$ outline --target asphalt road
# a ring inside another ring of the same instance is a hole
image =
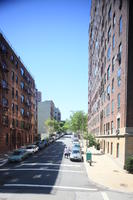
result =
[[[88,200],[92,199],[97,200],[129,200],[133,199],[133,194],[127,194],[109,190],[93,183],[88,177],[83,162],[72,162],[68,159],[64,157],[63,153],[64,151],[65,145],[71,146],[71,140],[70,136],[65,136],[54,143],[48,147],[41,151],[35,154],[26,160],[18,164],[6,164],[0,168],[0,199],[4,200],[8,199],[19,200],[26,199],[30,200],[34,199],[59,200]]]

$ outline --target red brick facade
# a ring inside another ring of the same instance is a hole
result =
[[[36,139],[37,133],[37,126],[36,117],[37,111],[35,95],[36,95],[35,82],[34,80],[19,58],[12,49],[1,33],[0,35],[0,152],[4,152],[12,150],[26,144],[31,143]]]

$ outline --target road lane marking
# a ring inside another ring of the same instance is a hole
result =
[[[78,173],[85,173],[83,171],[79,171],[69,170],[59,170],[61,169],[57,170],[59,169],[54,169],[40,168],[21,168],[17,169],[19,168],[15,169],[11,169],[7,168],[9,169],[0,169],[0,171],[46,171],[59,172],[63,172]]]
[[[50,165],[57,166],[61,166],[72,167],[76,167],[80,168],[82,166],[78,165],[66,164],[49,163],[24,163],[20,165],[23,166],[24,165],[29,166],[42,165],[46,166],[44,165],[48,166]]]
[[[53,156],[55,155],[51,156],[44,155],[44,156],[41,157],[44,158],[57,158],[61,156],[59,155],[57,155]],[[35,157],[35,155],[33,155],[33,159]],[[36,155],[37,158],[39,156],[37,155]]]
[[[29,184],[5,184],[2,186],[9,187],[35,187],[39,188],[38,187],[43,188],[47,188],[60,189],[73,190],[77,190],[80,191],[78,190],[91,191],[96,191],[99,189],[93,188],[88,188],[76,187],[64,186],[50,185],[43,185]]]
[[[101,192],[101,194],[104,200],[109,200],[109,199],[106,193],[105,192]]]

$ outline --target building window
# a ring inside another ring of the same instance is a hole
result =
[[[120,118],[117,118],[117,128],[119,131],[120,127]]]
[[[16,74],[16,82],[18,85],[18,76]]]
[[[110,85],[108,85],[107,88],[107,99],[110,100]]]
[[[110,66],[109,64],[107,71],[107,80],[111,79],[110,78]]]
[[[123,33],[122,32],[122,17],[121,15],[119,22],[119,34]]]
[[[114,71],[115,63],[115,58],[113,56],[112,61],[112,73]]]
[[[12,119],[12,127],[15,128],[15,121],[16,120]]]
[[[108,43],[111,36],[111,27],[110,25],[108,32]]]
[[[109,142],[106,144],[108,144],[107,149],[107,153],[109,153]]]
[[[18,127],[18,120],[16,120],[16,127]]]
[[[119,65],[121,64],[121,60],[122,48],[122,44],[120,43],[118,50],[117,61],[118,59]]]
[[[112,115],[114,112],[114,100],[112,100]]]
[[[25,102],[24,101],[24,97],[25,96],[21,95],[21,103]]]
[[[114,126],[113,121],[111,121],[111,134],[113,134],[113,132]]]
[[[117,100],[118,112],[120,109],[120,92],[117,96]]]
[[[23,114],[24,116],[24,109],[22,107],[20,111],[22,116]]]
[[[8,106],[8,101],[4,96],[2,99],[2,106]]]
[[[12,81],[14,81],[14,72],[12,70],[11,75]]]
[[[11,62],[14,62],[14,56],[12,54],[10,57]]]
[[[18,91],[16,89],[16,99],[18,99]]]
[[[20,85],[21,89],[24,89],[24,83],[21,81]]]
[[[108,23],[111,19],[112,15],[111,6],[108,13]]]
[[[4,115],[2,117],[2,124],[7,127],[8,127],[8,116]]]
[[[112,93],[114,93],[114,77],[112,80]]]
[[[24,121],[21,121],[21,129],[24,129]]]
[[[117,72],[117,82],[118,88],[120,86],[121,82],[121,68],[119,68]]]
[[[17,69],[18,67],[18,61],[15,61],[15,65]]]
[[[106,133],[106,127],[104,123],[104,136]]]
[[[116,156],[118,159],[119,155],[119,143],[117,143]]]
[[[108,136],[110,133],[110,123],[108,123],[110,122],[106,123],[106,132]]]
[[[8,88],[8,83],[4,80],[2,80],[2,88]]]
[[[24,70],[21,66],[20,70],[22,77],[24,74]]]
[[[112,43],[113,50],[115,47],[115,34],[113,34]]]
[[[113,153],[113,143],[111,141],[111,156]]]
[[[110,114],[110,105],[109,103],[106,107],[106,116],[109,116]]]
[[[111,50],[109,46],[107,53],[107,60],[110,60]]]
[[[16,105],[16,114],[18,114],[18,105]]]
[[[12,88],[12,98],[14,98],[14,88]]]
[[[8,133],[6,133],[6,145],[8,145],[9,139],[8,137]]]
[[[119,0],[119,8],[121,11],[122,5],[122,0]]]
[[[106,84],[106,72],[104,75],[104,84]]]
[[[12,111],[14,114],[14,103],[12,103]]]
[[[113,19],[113,27],[115,27],[116,21],[115,13],[114,12]]]

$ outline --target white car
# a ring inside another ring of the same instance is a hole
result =
[[[73,148],[71,153],[70,156],[70,160],[73,161],[81,161],[82,162],[83,161],[83,157],[79,148]]]
[[[36,145],[29,145],[26,147],[26,151],[30,154],[32,154],[38,151],[39,149],[40,148]]]

